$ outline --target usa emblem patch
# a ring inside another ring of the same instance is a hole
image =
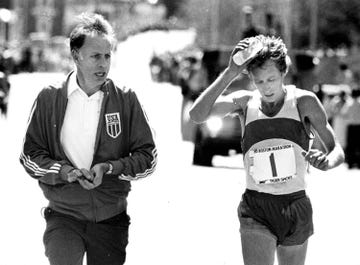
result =
[[[117,138],[120,135],[121,131],[121,127],[120,116],[119,112],[115,112],[117,113],[113,113],[105,114],[106,124],[106,130],[108,135],[113,138]]]

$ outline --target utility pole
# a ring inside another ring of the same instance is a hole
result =
[[[219,22],[220,16],[219,18],[220,6],[220,0],[212,0],[211,3],[210,22],[211,23],[210,30],[210,46],[215,47],[217,47],[219,43],[219,26],[220,20]]]
[[[317,47],[318,29],[318,0],[309,0],[310,2],[311,17],[310,34],[310,48],[313,52]]]
[[[292,1],[293,0],[287,0],[283,1],[278,1],[278,6],[281,7],[282,5],[281,17],[283,29],[283,39],[289,51],[292,47],[292,23],[293,13],[292,6],[293,8]]]

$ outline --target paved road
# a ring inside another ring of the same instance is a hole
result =
[[[154,84],[148,77],[134,81],[134,86],[138,93],[156,132],[159,152],[158,168],[151,177],[134,183],[129,200],[129,212],[132,218],[127,261],[127,265],[152,264],[157,265],[242,264],[241,250],[236,209],[245,185],[241,156],[226,157],[215,157],[216,167],[211,168],[192,166],[191,161],[193,145],[181,141],[179,120],[181,101],[180,89],[166,84]],[[58,79],[59,75],[25,74],[13,77],[8,120],[0,119],[0,162],[1,176],[0,205],[2,210],[0,232],[1,265],[48,264],[43,254],[42,235],[45,223],[40,214],[40,209],[47,204],[36,181],[27,176],[18,161],[23,136],[26,126],[27,116],[33,101],[39,89],[51,80]],[[360,199],[360,170],[348,170],[344,165],[329,172],[320,172],[314,169],[308,180],[308,192],[312,200],[314,211],[315,234],[309,244],[307,264],[352,265],[360,265],[358,254],[360,233],[359,229],[360,217],[358,203]],[[140,73],[129,69],[128,82]]]

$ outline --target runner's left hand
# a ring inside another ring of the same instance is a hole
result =
[[[312,149],[307,152],[306,151],[302,151],[302,155],[304,156],[305,160],[309,162],[312,166],[318,169],[325,171],[329,169],[329,161],[326,154],[321,151],[317,149]]]

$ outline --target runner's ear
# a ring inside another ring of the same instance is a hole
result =
[[[72,48],[71,53],[73,58],[76,63],[79,59],[79,55],[77,50],[73,49]]]

